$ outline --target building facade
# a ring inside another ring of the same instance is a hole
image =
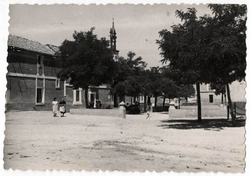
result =
[[[210,84],[206,84],[202,83],[204,84],[200,84],[200,90],[201,102],[205,103],[220,104],[221,102],[221,95],[217,95],[216,96],[215,91],[213,88],[212,90]]]
[[[78,108],[86,107],[85,96],[85,91],[81,88],[77,89],[73,89],[73,86],[69,84],[69,80],[65,81],[60,80],[57,75],[61,69],[55,53],[59,51],[59,47],[52,45],[43,45],[38,42],[30,40],[17,36],[9,35],[8,42],[8,54],[7,59],[8,65],[7,69],[8,71],[6,77],[7,81],[6,102],[6,111],[13,110],[51,110],[51,103],[55,97],[59,101],[62,97],[66,101],[68,112],[71,107]],[[87,106],[94,108],[112,108],[114,104],[118,105],[119,103],[117,97],[111,96],[110,91],[111,90],[110,85],[102,85],[100,86],[89,86],[87,97],[89,103]],[[110,30],[110,47],[115,59],[117,59],[119,51],[116,48],[116,39],[117,39],[113,21],[112,27]]]
[[[44,110],[51,109],[50,105],[54,97],[62,97],[63,93],[63,82],[56,76],[60,69],[54,56],[56,51],[47,46],[34,41],[29,40],[18,36],[9,35],[8,44],[8,55],[7,59],[8,65],[7,69],[8,71],[6,77],[7,81],[6,102],[6,110]]]

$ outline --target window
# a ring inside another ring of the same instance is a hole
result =
[[[36,92],[36,104],[39,105],[44,105],[44,88],[42,87],[37,87]]]
[[[59,89],[60,87],[60,79],[56,79],[55,82],[55,88]]]
[[[38,65],[42,65],[42,61],[41,56],[38,56]]]
[[[37,103],[42,103],[42,88],[37,88]]]
[[[209,103],[213,103],[213,95],[209,95]]]
[[[73,90],[73,103],[74,105],[81,104],[82,104],[82,90],[80,87],[79,89]]]
[[[139,96],[139,101],[140,103],[144,103],[144,96]]]
[[[45,79],[36,79],[36,92],[35,103],[38,105],[44,105],[45,99]]]
[[[37,57],[37,75],[43,75],[44,73],[43,57],[39,55]]]
[[[79,102],[80,100],[80,91],[78,90],[76,90],[76,102]]]
[[[93,94],[90,94],[90,101],[93,102],[95,101],[95,94],[91,93]]]

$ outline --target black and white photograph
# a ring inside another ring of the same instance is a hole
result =
[[[217,173],[246,174],[247,156],[247,102],[247,22],[248,4],[244,1],[224,3],[154,3],[136,4],[132,2],[99,4],[95,3],[75,3],[70,3],[5,3],[8,13],[8,28],[1,27],[8,33],[0,35],[4,45],[2,59],[5,63],[1,68],[3,77],[2,94],[3,147],[2,154],[3,170],[26,171],[96,171],[122,172],[191,173]]]

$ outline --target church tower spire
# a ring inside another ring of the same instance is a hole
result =
[[[114,25],[114,19],[113,17],[112,23],[112,27],[110,29],[110,47],[114,56],[115,59],[118,55],[119,51],[117,50],[116,49],[116,38],[117,40],[116,31]]]

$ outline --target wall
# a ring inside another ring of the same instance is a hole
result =
[[[108,89],[99,89],[99,100],[100,100],[102,104],[102,108],[105,108],[109,106],[113,106],[113,102],[110,94],[110,90]]]
[[[9,93],[6,106],[6,110],[14,109],[17,110],[22,110],[20,109],[29,110],[34,110],[33,107],[35,104],[35,79],[22,78],[12,77],[8,77],[7,80],[7,88],[9,92]]]
[[[213,104],[220,104],[221,102],[221,95],[215,95],[215,93],[208,92],[204,92],[200,94],[201,96],[201,102],[204,103],[210,103],[209,100],[209,95],[213,95]]]
[[[169,118],[172,119],[197,119],[197,106],[181,106],[181,109],[179,109],[169,108]],[[212,104],[210,105],[203,105],[201,110],[202,116],[202,118],[212,118],[210,117],[218,118],[222,118],[226,119],[227,117],[227,113],[226,109],[221,109],[220,106],[219,106]]]
[[[35,93],[36,89],[35,84],[36,86],[36,79],[32,78],[7,77],[7,81],[8,96],[6,104],[6,110],[51,110],[51,103],[55,97],[56,97],[59,101],[63,94],[63,83],[61,80],[60,85],[61,83],[60,89],[56,89],[55,86],[55,80],[45,80],[45,104],[43,105],[36,105],[35,101],[36,101]]]
[[[9,50],[7,60],[9,64],[7,68],[9,73],[18,73],[23,75],[18,77],[16,76],[7,76],[6,107],[6,111],[13,110],[51,110],[51,103],[54,97],[60,99],[63,95],[63,81],[60,82],[60,88],[56,88],[56,84],[55,83],[57,74],[61,68],[56,67],[55,60],[53,56],[47,55],[43,55],[44,73],[45,76],[55,77],[55,79],[45,79],[45,97],[43,105],[36,105],[36,83],[37,67],[37,56],[39,53],[30,52],[26,51],[13,51]],[[26,75],[34,76],[34,78],[27,77]]]
[[[92,116],[100,116],[115,117],[124,118],[124,115],[126,119],[126,111],[122,111],[119,109],[118,108],[114,109],[78,109],[72,108],[71,110],[70,108],[70,113],[73,114],[83,115]]]
[[[240,81],[242,82],[236,81],[232,82],[229,86],[230,88],[231,98],[233,102],[246,102],[246,100],[245,96],[246,92],[245,89],[247,85],[246,86],[246,81]]]

